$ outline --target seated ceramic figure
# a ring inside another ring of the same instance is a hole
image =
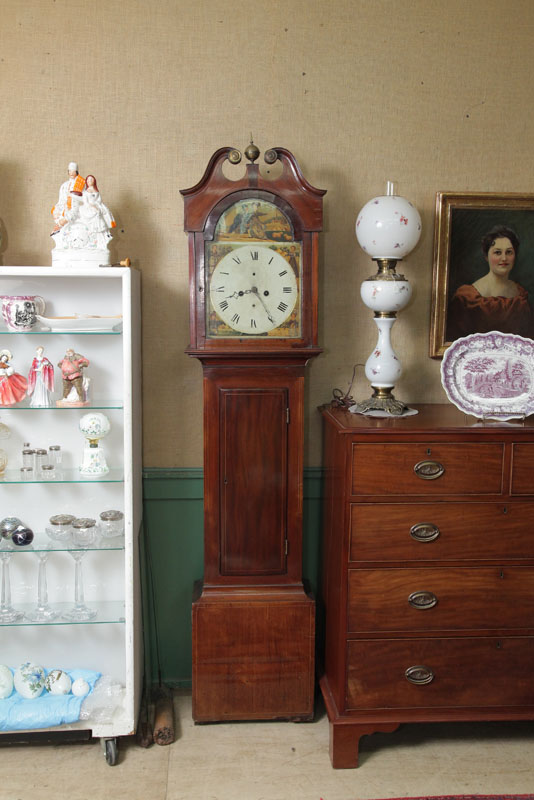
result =
[[[82,195],[82,201],[79,207],[79,213],[80,219],[86,224],[95,243],[96,247],[106,248],[112,237],[110,231],[116,224],[112,214],[102,201],[95,177],[92,175],[88,175],[85,180],[86,185]]]
[[[79,175],[76,162],[71,162],[68,167],[69,179],[60,186],[59,200],[52,210],[55,224],[52,234],[55,244],[52,254],[52,263],[56,266],[66,266],[70,265],[89,266],[106,265],[110,263],[108,244],[112,238],[111,231],[116,225],[114,218],[102,201],[95,177],[91,174],[84,179]]]

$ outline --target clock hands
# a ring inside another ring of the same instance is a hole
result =
[[[262,305],[267,315],[267,319],[274,324],[274,319],[266,305],[264,299],[258,291],[258,286],[253,286],[251,290],[252,294],[256,295],[256,296]]]
[[[269,322],[274,323],[275,321],[265,303],[262,297],[259,292],[257,287],[252,287],[251,289],[235,291],[230,295],[226,296],[225,300],[226,299],[232,299],[240,297],[249,294],[254,294],[256,298],[260,301],[267,315]]]

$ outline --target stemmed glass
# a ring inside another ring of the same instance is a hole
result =
[[[48,592],[47,585],[46,566],[50,552],[44,551],[40,551],[36,553],[39,560],[38,577],[38,596],[36,608],[26,614],[26,618],[32,622],[41,623],[49,622],[59,617],[59,611],[54,610],[48,603]]]
[[[84,598],[83,573],[82,560],[87,552],[87,548],[93,544],[96,534],[96,524],[94,519],[86,518],[80,518],[75,520],[72,524],[73,534],[73,540],[79,549],[75,549],[69,551],[75,562],[75,599],[74,606],[63,614],[63,618],[73,622],[81,622],[93,619],[96,615],[97,611],[88,607],[85,603]]]
[[[10,587],[9,564],[12,554],[12,546],[3,540],[0,546],[0,558],[2,566],[2,580],[0,596],[0,624],[7,624],[15,622],[19,620],[23,617],[23,613],[16,610],[11,606],[11,592]]]
[[[71,609],[63,613],[63,618],[72,622],[81,622],[93,619],[96,615],[97,611],[88,607],[85,603],[84,598],[83,575],[82,559],[87,553],[87,549],[78,549],[69,551],[75,562],[75,602]]]

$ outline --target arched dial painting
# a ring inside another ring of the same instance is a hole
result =
[[[301,335],[301,243],[296,241],[293,226],[288,216],[277,205],[255,196],[238,200],[222,213],[215,228],[214,239],[205,243],[206,272],[209,300],[206,304],[206,328],[209,338],[254,336],[298,339]]]

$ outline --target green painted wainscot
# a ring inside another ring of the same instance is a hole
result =
[[[141,545],[142,583],[144,614],[145,665],[153,683],[160,682],[173,687],[191,686],[191,602],[194,581],[202,577],[203,561],[203,469],[170,469],[148,468],[143,471],[144,527]],[[308,468],[304,471],[303,576],[315,596],[319,587],[322,510],[322,469]]]

